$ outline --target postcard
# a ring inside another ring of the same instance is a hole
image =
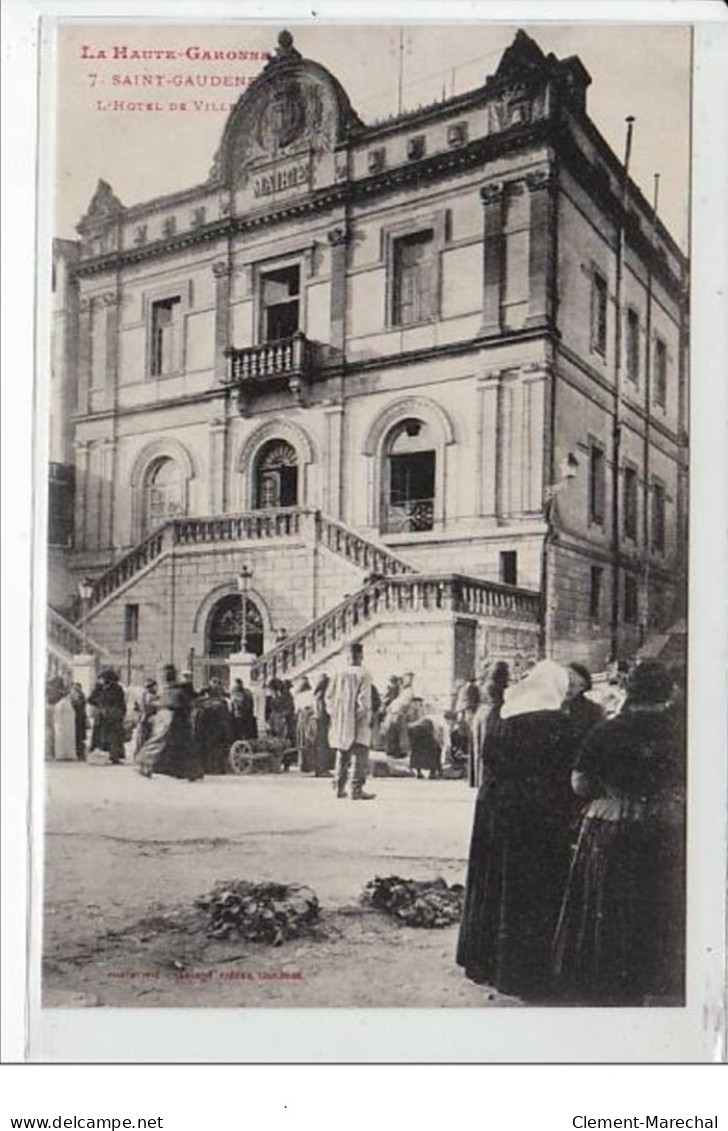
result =
[[[38,652],[34,682],[31,1059],[84,1060],[711,1060],[719,1043],[725,855],[705,843],[718,824],[725,739],[712,759],[699,733],[715,703],[699,685],[706,657],[695,593],[700,419],[716,370],[695,365],[709,263],[696,240],[695,199],[702,199],[699,60],[710,59],[709,25],[660,18],[619,22],[386,18],[231,18],[180,9],[178,17],[46,12],[40,24],[39,326],[36,489],[46,501],[34,598]]]

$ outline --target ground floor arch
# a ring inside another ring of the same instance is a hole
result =
[[[233,592],[221,596],[210,609],[205,626],[205,654],[209,657],[224,657],[243,651],[259,656],[263,653],[265,645],[265,632],[262,612],[255,600],[249,597],[245,598],[245,623],[243,627],[243,600],[239,593]]]

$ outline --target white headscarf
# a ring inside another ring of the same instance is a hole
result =
[[[501,714],[502,720],[538,711],[557,710],[561,707],[569,685],[569,679],[567,670],[551,660],[545,660],[536,664],[524,678],[506,689]]]

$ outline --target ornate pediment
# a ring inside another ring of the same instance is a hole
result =
[[[549,67],[549,62],[555,62],[555,56],[547,57],[535,41],[523,31],[519,29],[512,44],[506,49],[494,74],[488,81],[488,85],[496,85],[500,87],[527,85],[542,78]]]
[[[279,36],[277,50],[253,84],[241,97],[229,118],[211,172],[211,179],[220,179],[229,184],[248,184],[255,175],[265,176],[266,165],[286,180],[285,188],[307,180],[302,162],[308,158],[316,159],[333,151],[336,145],[361,123],[338,80],[319,64],[304,59],[295,48],[290,33],[283,31]],[[268,182],[263,178],[261,188],[264,193]]]
[[[91,230],[100,228],[116,220],[125,210],[123,205],[114,193],[111,184],[100,178],[86,212],[77,226],[77,230],[81,233]]]

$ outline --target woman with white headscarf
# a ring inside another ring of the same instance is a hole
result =
[[[463,914],[457,949],[457,961],[471,981],[491,986],[504,993],[534,1000],[547,993],[550,971],[550,946],[568,873],[574,802],[569,783],[575,752],[567,717],[561,710],[569,685],[568,671],[552,661],[542,661],[522,680],[506,689],[497,739],[488,744],[483,763],[483,781],[476,803]]]

